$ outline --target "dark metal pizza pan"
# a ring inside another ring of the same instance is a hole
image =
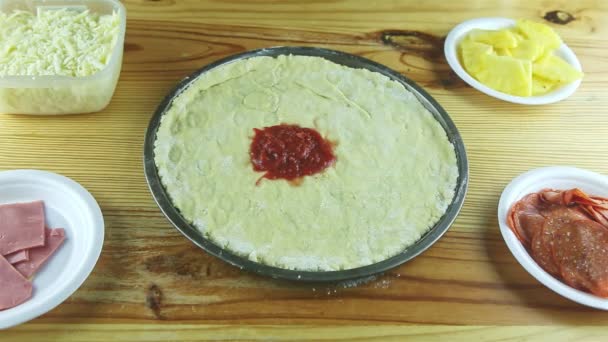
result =
[[[449,228],[457,216],[463,204],[468,185],[468,163],[464,144],[456,127],[447,113],[434,98],[413,81],[386,66],[361,57],[338,51],[313,47],[273,47],[244,52],[224,58],[208,65],[190,75],[180,82],[162,101],[150,121],[145,138],[144,155],[144,168],[147,181],[153,197],[164,214],[175,227],[190,240],[205,251],[241,269],[274,278],[310,282],[334,282],[367,277],[387,271],[409,261],[423,252],[436,242]],[[413,93],[418,99],[434,116],[444,129],[450,142],[454,145],[457,160],[459,175],[453,200],[440,220],[417,242],[391,258],[366,266],[337,271],[301,271],[285,269],[266,265],[252,261],[222,248],[202,235],[197,228],[190,224],[173,205],[161,181],[154,160],[154,144],[161,119],[175,98],[200,76],[213,69],[232,62],[253,57],[291,55],[289,54],[320,57],[351,68],[361,68],[382,74],[404,85],[406,89]]]

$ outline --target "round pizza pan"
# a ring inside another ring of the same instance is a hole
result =
[[[144,155],[144,169],[147,182],[153,197],[164,214],[175,227],[190,240],[206,252],[217,257],[230,264],[245,270],[274,278],[310,282],[334,282],[367,277],[387,271],[412,259],[426,250],[446,232],[457,216],[463,204],[468,184],[468,163],[464,144],[456,127],[446,112],[430,95],[414,82],[395,71],[385,66],[361,57],[338,51],[313,47],[286,47],[280,46],[249,51],[224,58],[199,69],[181,81],[163,100],[152,117],[145,136]],[[431,112],[444,129],[450,142],[454,145],[459,174],[454,197],[446,212],[434,226],[414,244],[408,247],[398,254],[380,262],[357,268],[335,271],[302,271],[285,269],[258,263],[224,249],[205,237],[181,215],[180,211],[175,207],[161,182],[154,159],[154,145],[161,118],[170,107],[175,98],[200,76],[217,67],[240,60],[260,56],[268,56],[291,55],[320,57],[351,68],[362,68],[382,74],[400,83],[417,97],[420,102]]]

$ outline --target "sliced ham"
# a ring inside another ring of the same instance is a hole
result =
[[[32,294],[32,283],[24,277],[2,256],[0,254],[0,310],[10,309],[28,300]]]
[[[20,262],[29,260],[29,251],[27,250],[22,250],[17,252],[16,252],[6,255],[5,257],[8,262],[12,264],[15,264]]]
[[[0,205],[0,255],[5,255],[25,249],[42,246],[45,244],[45,221],[43,201],[34,201],[36,202],[10,204]]]
[[[33,248],[29,250],[29,260],[13,265],[22,275],[28,278],[32,276],[48,259],[61,245],[65,239],[65,232],[63,228],[50,229],[46,228],[46,243],[44,247]]]

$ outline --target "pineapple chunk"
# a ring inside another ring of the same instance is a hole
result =
[[[582,78],[582,73],[574,68],[562,59],[554,55],[550,55],[542,58],[533,64],[533,75],[548,80],[563,84],[572,82]]]
[[[528,39],[534,42],[542,47],[544,51],[551,51],[556,49],[560,46],[562,42],[560,38],[554,30],[550,27],[544,24],[539,23],[527,20],[518,20],[515,27],[520,33]]]
[[[505,48],[496,48],[495,51],[497,55],[502,56],[512,56],[512,52],[511,49]]]
[[[532,69],[531,62],[506,56],[488,55],[482,56],[487,67],[472,75],[479,81],[489,87],[498,91],[517,96],[530,96],[532,93]]]
[[[507,30],[473,30],[470,34],[470,36],[473,41],[482,43],[490,45],[495,48],[512,48],[517,46],[517,39],[511,31]]]
[[[552,28],[546,25],[526,20],[519,20],[514,27],[495,31],[481,30],[472,30],[459,45],[459,56],[463,66],[468,73],[482,83],[491,88],[511,95],[522,96],[541,95],[554,90],[562,85],[579,79],[584,75],[562,59],[554,55],[554,50],[558,48],[562,43],[560,38]]]
[[[506,29],[510,32],[511,32],[516,39],[517,43],[518,43],[522,41],[527,39],[520,33],[520,31],[513,27],[514,28]]]
[[[526,60],[535,61],[539,59],[543,55],[544,51],[541,45],[537,44],[533,41],[525,39],[519,42],[518,46],[510,50],[513,57]]]
[[[465,39],[460,45],[460,54],[463,65],[465,69],[468,73],[472,74],[478,72],[487,67],[484,63],[483,56],[493,53],[493,48],[489,45],[481,43],[475,42],[471,40]]]
[[[532,78],[532,95],[535,96],[539,95],[543,95],[555,89],[559,86],[559,83],[534,76]]]

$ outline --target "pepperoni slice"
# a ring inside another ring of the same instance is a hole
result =
[[[552,247],[554,240],[564,226],[570,225],[574,221],[586,218],[582,212],[576,207],[563,207],[553,207],[545,210],[546,217],[543,225],[539,232],[532,240],[530,247],[530,254],[541,267],[550,274],[556,275],[560,275],[560,269],[553,256]]]
[[[608,230],[599,223],[588,219],[584,220],[576,220],[562,226],[554,232],[552,249],[554,260],[559,266],[561,275],[566,283],[576,288],[589,291],[593,294],[604,297],[608,297]]]
[[[589,196],[590,198],[594,200],[598,203],[603,207],[608,208],[608,198],[597,196]]]
[[[551,249],[550,238],[549,239],[550,234],[544,226],[532,239],[530,247],[530,253],[533,258],[544,270],[553,275],[559,275],[559,267],[554,263]]]
[[[608,209],[596,209],[597,212],[602,215],[604,219],[608,220]],[[605,224],[603,224],[604,226],[608,228],[608,226]]]
[[[551,245],[552,244],[553,226],[548,227],[545,223],[536,235],[533,236],[530,247],[530,254],[537,263],[540,266],[547,272],[553,275],[559,275],[560,271],[558,265],[554,262]]]
[[[595,221],[599,223],[605,227],[608,227],[608,219],[606,216],[608,213],[605,209],[598,208],[591,205],[582,205],[581,208],[587,212]]]
[[[569,190],[544,189],[537,193],[529,194],[513,205],[507,218],[508,224],[536,262],[547,272],[559,278],[572,287],[603,297],[608,297],[608,198],[588,195],[579,189],[574,188]]]
[[[559,190],[545,189],[540,192],[541,199],[545,202],[553,204],[558,204],[558,205],[563,203],[563,192]]]
[[[561,216],[568,215],[570,220],[579,219],[587,219],[588,217],[583,210],[575,206],[571,207],[567,207],[561,203],[562,191],[546,189],[538,193],[529,194],[513,205],[507,219],[509,225],[517,237],[524,245],[529,246],[532,242],[532,238],[540,231],[544,224],[547,217],[551,216],[554,211],[558,211],[557,216]],[[561,199],[555,199],[556,195]]]
[[[569,205],[575,203],[583,205],[590,205],[599,208],[608,209],[608,203],[606,203],[606,199],[601,197],[591,197],[581,190],[577,188],[575,188],[563,192],[564,204]]]
[[[597,196],[590,196],[578,188],[574,188],[572,189],[563,191],[563,190],[544,189],[539,192],[541,200],[547,203],[557,205],[571,206],[576,204],[586,206],[592,206],[598,209],[608,209],[608,198],[605,198]]]
[[[512,206],[508,218],[508,223],[511,228],[520,241],[525,245],[529,245],[531,239],[535,234],[535,232],[541,228],[545,218],[540,214],[539,209],[544,206],[541,202],[539,194],[533,193],[526,196]]]

